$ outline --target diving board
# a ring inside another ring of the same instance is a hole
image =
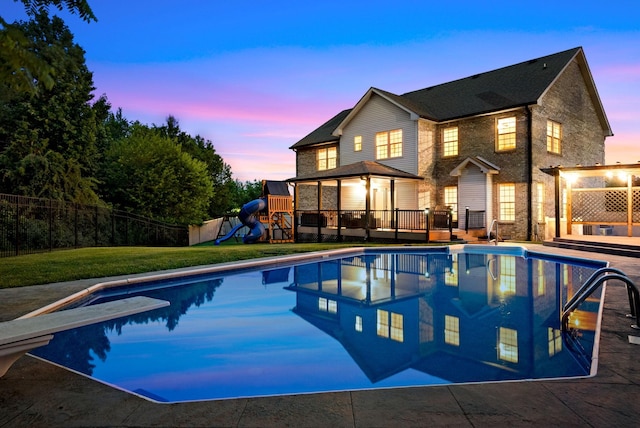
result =
[[[27,352],[38,347],[48,344],[54,333],[109,320],[167,306],[171,303],[167,301],[141,296],[137,296],[115,301],[40,315],[30,318],[22,318],[0,323],[0,377],[4,376],[11,365]]]

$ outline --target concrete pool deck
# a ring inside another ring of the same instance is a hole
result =
[[[606,294],[601,335],[598,371],[596,377],[585,379],[442,386],[331,393],[172,404],[156,404],[29,356],[23,357],[0,380],[0,427],[115,426],[126,427],[169,426],[228,426],[232,427],[311,426],[353,427],[416,426],[586,426],[601,427],[638,425],[640,416],[640,345],[629,344],[629,336],[640,336],[640,331],[629,327],[634,321],[625,317],[629,307],[626,290],[620,281],[609,283]],[[0,290],[0,321],[10,320],[97,283],[115,278],[100,279]],[[535,251],[609,261],[611,265],[624,271],[636,284],[640,284],[640,259],[531,245],[524,245]]]

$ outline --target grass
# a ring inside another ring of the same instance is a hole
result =
[[[354,244],[290,244],[260,244],[246,245],[228,241],[219,246],[203,245],[188,247],[103,247],[66,250],[4,258],[0,264],[0,288],[9,288],[93,278],[132,274],[250,259],[264,257],[348,247]]]

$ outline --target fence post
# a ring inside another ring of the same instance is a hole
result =
[[[449,239],[451,242],[453,239],[453,234],[452,229],[453,231],[453,226],[452,217],[453,211],[451,208],[448,214],[448,221],[450,238]]]
[[[19,254],[20,237],[19,232],[19,197],[16,197],[15,216],[15,255],[18,256]]]
[[[425,211],[426,222],[425,226],[426,232],[426,243],[429,243],[430,234],[429,215],[429,208],[426,208]]]
[[[469,208],[467,205],[465,208],[465,233],[468,233],[469,223]]]
[[[49,243],[50,251],[52,251],[53,247],[53,230],[52,232],[53,224],[53,216],[52,201],[50,198],[48,201],[49,208],[48,206],[49,212]]]
[[[97,247],[99,243],[98,240],[98,231],[99,227],[98,222],[98,207],[96,204],[94,212],[95,236],[95,246]]]
[[[398,241],[398,237],[399,231],[398,233],[399,215],[399,209],[397,208],[395,208],[394,219],[395,238],[396,243]]]
[[[74,202],[74,247],[78,249],[78,204]]]

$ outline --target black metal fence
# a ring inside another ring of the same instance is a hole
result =
[[[103,207],[82,205],[55,200],[0,194],[0,257],[6,257],[62,249],[98,246],[187,246],[189,242],[188,227],[167,224],[129,213]]]

